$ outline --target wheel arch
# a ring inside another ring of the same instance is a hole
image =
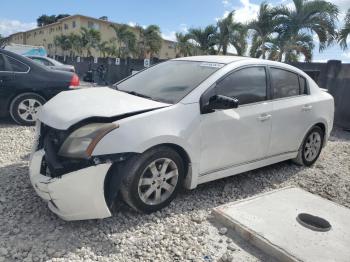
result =
[[[329,132],[328,127],[326,122],[323,121],[319,121],[311,127],[308,131],[312,128],[316,126],[320,128],[324,132],[323,137],[323,148],[326,145],[327,141],[328,134]]]
[[[11,96],[8,100],[7,108],[8,112],[11,108],[11,106],[16,98],[21,95],[33,94],[37,95],[41,97],[46,101],[48,100],[47,96],[46,96],[41,92],[34,91],[28,90],[23,90],[19,92],[17,92]]]
[[[186,150],[181,146],[177,144],[173,143],[162,143],[160,144],[154,145],[146,149],[141,153],[135,153],[129,158],[123,162],[115,162],[110,168],[106,175],[104,182],[104,193],[106,202],[108,207],[111,208],[120,190],[120,186],[123,178],[127,175],[127,170],[124,168],[127,166],[127,162],[150,150],[158,147],[162,147],[166,146],[172,149],[179,154],[184,163],[185,173],[185,188],[187,184],[191,182],[192,176],[191,160],[190,156]]]

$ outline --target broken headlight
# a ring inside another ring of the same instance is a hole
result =
[[[71,133],[65,140],[59,150],[58,155],[66,157],[75,158],[79,158],[86,159],[90,157],[95,147],[100,140],[107,134],[111,131],[119,127],[119,125],[112,123],[92,123],[79,128]]]

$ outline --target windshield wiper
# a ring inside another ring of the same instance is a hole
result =
[[[154,100],[152,97],[146,95],[133,91],[128,91],[120,90],[118,91],[126,92],[126,93],[140,97],[149,99]]]

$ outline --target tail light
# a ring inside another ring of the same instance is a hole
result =
[[[73,74],[70,84],[69,88],[76,88],[80,86],[80,82],[79,77],[75,74]]]

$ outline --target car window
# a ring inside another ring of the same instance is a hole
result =
[[[37,62],[46,66],[51,66],[52,64],[48,61],[44,59],[38,58],[31,58],[36,62]]]
[[[264,67],[251,67],[249,68],[245,68],[234,72],[228,76],[218,83],[216,87],[216,91],[218,95],[222,95],[238,99],[240,105],[246,104],[253,103],[266,100],[267,98],[266,72]]]
[[[306,79],[303,77],[299,76],[300,92],[300,94],[308,94],[307,86],[306,83]]]
[[[214,63],[191,61],[170,61],[160,63],[136,74],[119,83],[115,86],[118,90],[145,97],[158,101],[174,104],[178,102],[212,74],[225,65],[218,63]]]
[[[22,63],[19,61],[8,56],[7,55],[7,59],[11,67],[13,72],[27,72],[29,69],[29,67],[23,63]]]
[[[7,71],[4,69],[6,69],[5,65],[5,61],[2,55],[0,53],[0,71]]]
[[[273,97],[276,98],[281,98],[295,96],[300,94],[300,89],[298,75],[294,73],[282,69],[274,68],[270,68],[272,86],[273,88]]]

